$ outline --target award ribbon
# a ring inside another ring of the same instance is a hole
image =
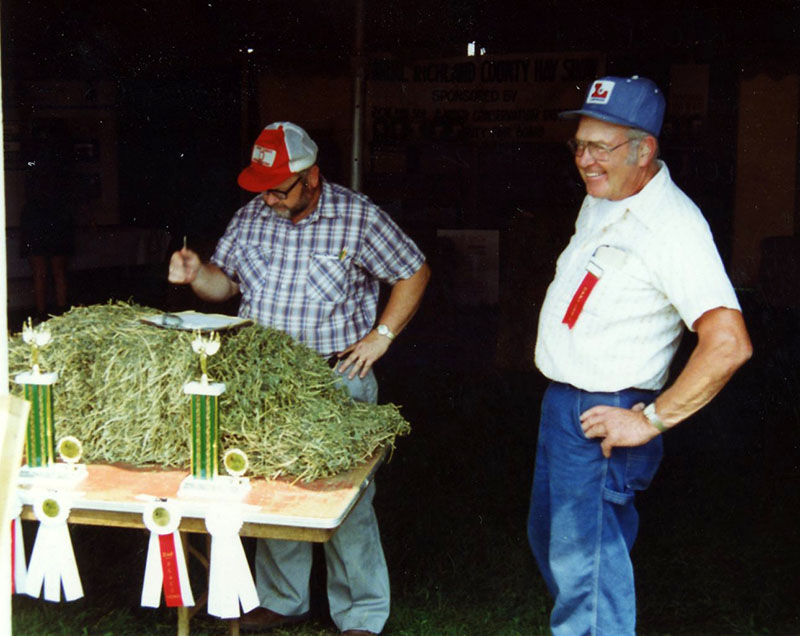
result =
[[[577,321],[589,296],[603,273],[602,269],[591,260],[587,265],[585,277],[576,291],[570,303],[562,320],[562,323],[567,325],[569,329],[573,328]]]
[[[24,593],[26,588],[27,569],[26,565],[24,541],[20,516],[22,507],[21,503],[17,497],[16,504],[12,507],[11,534],[11,562],[12,584],[12,594],[20,593]]]
[[[239,535],[242,524],[241,511],[235,507],[219,507],[207,514],[205,522],[211,537],[211,551],[209,569],[209,585],[207,609],[208,613],[223,619],[238,618],[240,614],[239,608],[240,602],[245,613],[259,606],[258,597],[253,579]]]
[[[34,544],[28,569],[25,590],[26,594],[38,599],[44,583],[44,599],[50,601],[59,602],[62,583],[65,600],[70,601],[83,597],[83,590],[67,524],[71,504],[62,493],[50,492],[39,496],[33,507],[34,513],[40,523]]]
[[[141,599],[141,605],[147,607],[159,607],[162,588],[163,588],[166,607],[185,607],[194,605],[183,546],[178,528],[181,520],[181,515],[176,506],[164,501],[157,500],[148,504],[143,514],[144,525],[150,530],[150,534]]]

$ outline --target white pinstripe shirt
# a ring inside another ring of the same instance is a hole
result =
[[[286,332],[326,357],[343,350],[363,337],[372,329],[376,316],[380,281],[393,284],[414,274],[424,262],[424,256],[414,242],[404,234],[392,219],[366,197],[340,186],[323,181],[322,192],[315,210],[306,218],[295,224],[274,214],[259,195],[237,211],[219,242],[211,260],[239,284],[242,295],[239,315]]]
[[[739,309],[739,304],[713,241],[709,227],[697,206],[672,182],[666,165],[660,162],[660,170],[639,193],[621,201],[610,201],[586,196],[577,219],[574,234],[557,261],[555,278],[549,287],[540,315],[535,357],[537,366],[546,377],[589,391],[615,391],[629,388],[660,389],[667,382],[668,368],[681,339],[684,324],[690,327],[706,311],[719,307]],[[587,272],[587,266],[601,274],[572,330],[561,321]]]

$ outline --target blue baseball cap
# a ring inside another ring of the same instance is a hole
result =
[[[641,129],[657,137],[661,131],[665,109],[665,100],[663,94],[655,83],[649,79],[635,75],[628,78],[609,76],[594,80],[590,85],[582,108],[578,110],[566,111],[558,115],[563,118],[571,118],[585,116],[620,125]]]

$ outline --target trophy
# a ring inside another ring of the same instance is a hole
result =
[[[24,398],[31,403],[25,438],[26,464],[27,468],[47,468],[55,463],[55,450],[52,388],[58,378],[57,372],[42,373],[39,364],[39,351],[51,342],[51,333],[42,327],[34,329],[30,317],[22,330],[22,340],[31,347],[31,370],[17,375],[14,381],[23,386]]]
[[[213,331],[206,337],[196,330],[191,344],[193,351],[199,356],[201,376],[199,380],[188,382],[183,389],[185,394],[190,396],[191,402],[190,457],[191,474],[183,481],[178,496],[190,494],[206,496],[210,493],[218,495],[221,491],[234,492],[249,489],[249,483],[239,475],[227,477],[219,475],[219,400],[225,389],[225,384],[220,382],[210,382],[208,372],[208,357],[216,354],[220,348],[220,335]]]
[[[56,444],[55,438],[52,389],[58,378],[58,372],[42,372],[40,366],[39,351],[52,342],[52,334],[42,326],[34,328],[30,317],[22,329],[22,340],[31,347],[31,370],[19,374],[14,378],[15,382],[23,386],[24,396],[31,404],[26,431],[25,445],[26,464],[21,468],[19,476],[20,483],[30,483],[55,482],[51,485],[63,485],[67,482],[81,481],[87,475],[85,465],[78,463],[82,455],[82,446],[79,440],[71,436],[66,436]],[[56,462],[56,451],[60,456],[63,462]]]
[[[199,332],[195,332],[191,349],[200,356],[201,380],[187,383],[184,387],[184,393],[191,396],[191,436],[190,440],[191,456],[191,475],[196,479],[212,479],[218,475],[219,464],[218,447],[219,398],[225,390],[225,383],[209,382],[207,367],[207,359],[218,352],[220,345],[219,335],[212,331],[207,340]]]

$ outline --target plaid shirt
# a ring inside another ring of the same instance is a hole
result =
[[[239,315],[286,332],[326,357],[343,350],[365,336],[373,327],[376,315],[380,281],[391,284],[412,276],[424,263],[424,256],[412,240],[402,232],[393,220],[366,197],[340,186],[323,181],[321,195],[315,210],[306,218],[295,224],[274,214],[259,195],[237,211],[219,242],[211,260],[238,283],[242,294]]]

